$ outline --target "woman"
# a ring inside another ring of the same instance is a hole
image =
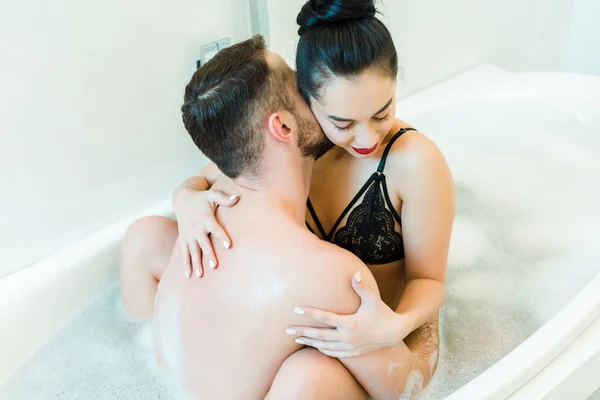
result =
[[[381,292],[380,298],[353,285],[362,299],[362,305],[355,315],[340,316],[324,311],[301,307],[300,312],[333,325],[333,329],[311,329],[292,327],[287,331],[300,343],[311,346],[332,357],[352,357],[404,342],[410,350],[413,343],[426,340],[435,342],[427,354],[413,354],[408,362],[418,364],[429,372],[423,383],[429,382],[437,363],[437,315],[443,301],[446,264],[454,211],[453,181],[444,158],[432,142],[406,123],[396,118],[396,84],[398,58],[389,30],[375,17],[376,11],[372,0],[312,0],[304,5],[297,18],[300,37],[296,56],[297,84],[324,132],[335,147],[316,162],[312,179],[306,220],[308,228],[321,238],[332,242],[354,253],[371,269]],[[192,277],[192,267],[198,277],[203,275],[202,256],[215,269],[218,263],[207,235],[212,234],[228,249],[233,243],[214,217],[216,206],[234,206],[238,199],[235,195],[208,190],[220,172],[210,164],[200,175],[186,180],[174,193],[174,204],[180,235],[187,239],[182,249],[189,264],[184,266],[187,277]]]

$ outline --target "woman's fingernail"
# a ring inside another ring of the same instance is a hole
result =
[[[286,332],[286,334],[292,335],[296,335],[297,333],[297,331],[293,329],[287,329]]]
[[[235,200],[240,196],[238,195],[233,195],[229,197],[229,200],[233,201],[234,200]]]
[[[360,272],[357,272],[354,277],[357,283],[360,283],[362,279],[361,274]]]
[[[297,314],[301,315],[305,314],[305,311],[301,308],[296,308],[295,307],[294,312]]]
[[[295,340],[296,343],[304,345],[306,344],[306,340],[298,338],[298,339]]]
[[[230,243],[228,241],[224,241],[223,244],[223,246],[227,249],[231,248],[230,247]]]
[[[199,269],[195,269],[195,273],[198,278],[199,278],[201,274]]]
[[[185,274],[187,278],[190,278],[191,276],[191,271],[189,270],[185,270]]]
[[[211,269],[215,269],[216,268],[216,264],[214,260],[210,260],[209,263],[209,264],[211,268]]]

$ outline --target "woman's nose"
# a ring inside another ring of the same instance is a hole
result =
[[[376,130],[371,128],[367,128],[358,132],[355,139],[357,144],[362,148],[371,148],[375,146],[379,140],[379,136]]]

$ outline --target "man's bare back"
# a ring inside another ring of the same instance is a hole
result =
[[[284,209],[285,204],[275,204],[247,191],[235,208],[218,210],[219,220],[237,240],[232,249],[225,251],[217,250],[220,263],[219,271],[208,271],[203,280],[188,280],[181,272],[180,252],[174,252],[160,282],[155,304],[154,321],[155,350],[159,362],[185,390],[193,396],[208,399],[264,398],[281,366],[288,357],[301,348],[285,331],[290,325],[320,325],[294,313],[293,308],[300,306],[313,306],[345,314],[354,313],[359,306],[359,301],[350,284],[353,275],[360,270],[366,284],[377,288],[367,268],[351,254],[315,237]]]

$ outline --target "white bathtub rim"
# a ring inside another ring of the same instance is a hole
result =
[[[147,209],[137,213],[92,235],[57,253],[12,274],[0,279],[0,325],[6,324],[10,329],[0,329],[0,387],[42,346],[62,327],[66,324],[98,296],[102,294],[118,281],[118,247],[128,226],[135,220],[148,215],[157,215],[168,216],[172,214],[171,199],[167,199]]]
[[[560,353],[551,363],[508,398],[508,400],[526,400],[542,398],[547,400],[578,399],[587,399],[600,388],[600,381],[598,373],[600,369],[600,316],[565,350]]]
[[[51,268],[56,272],[60,272],[62,265],[79,262],[89,256],[89,252],[94,250],[112,240],[117,236],[122,236],[129,225],[134,221],[146,215],[172,215],[172,210],[171,199],[166,199],[146,209],[136,213],[93,234],[29,266],[21,269],[0,279],[0,293],[5,294],[4,290],[13,295],[19,292],[11,283],[18,280],[27,279],[34,284],[43,283],[43,280],[38,279],[38,274]]]
[[[449,396],[447,400],[477,399],[496,400],[504,399],[515,392],[543,369],[563,351],[600,316],[600,272],[593,279],[587,286],[558,313],[526,340],[500,360],[481,374]]]
[[[397,104],[397,113],[401,119],[406,119],[409,124],[411,118],[435,109],[439,109],[479,101],[489,101],[507,99],[519,99],[546,102],[581,104],[593,104],[600,107],[600,77],[572,73],[558,72],[532,72],[512,73],[488,64],[482,64],[438,84],[400,99]]]

